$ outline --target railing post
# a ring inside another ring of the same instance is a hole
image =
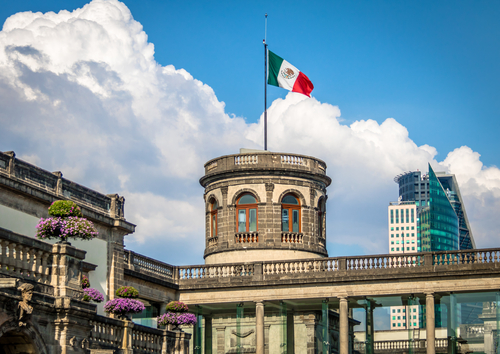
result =
[[[254,269],[253,280],[258,281],[259,281],[263,279],[263,263],[254,263]]]
[[[428,268],[432,267],[433,265],[433,253],[425,253],[424,256],[424,266]]]
[[[347,262],[346,258],[339,258],[338,261],[338,270],[347,270]]]
[[[125,322],[124,320],[124,326],[122,342],[122,354],[133,354],[132,339],[133,339],[132,332],[134,325],[135,324],[131,321],[126,320]]]

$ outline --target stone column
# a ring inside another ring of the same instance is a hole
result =
[[[435,316],[434,297],[434,293],[430,292],[431,293],[426,293],[426,330],[427,350],[427,354],[435,354]]]
[[[348,302],[347,297],[343,296],[339,296],[339,354],[349,354],[349,331],[348,306]]]
[[[217,334],[216,353],[219,354],[225,354],[225,326],[215,326],[215,327]]]
[[[256,354],[264,354],[264,305],[262,301],[257,301],[256,304]]]

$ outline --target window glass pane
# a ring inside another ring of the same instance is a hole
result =
[[[299,211],[297,210],[292,210],[293,221],[292,228],[292,232],[299,232]]]
[[[291,195],[288,195],[283,198],[282,203],[287,204],[292,204],[297,205],[299,204],[297,198]]]
[[[246,210],[244,209],[238,211],[238,232],[246,232]]]
[[[215,214],[216,215],[212,215],[212,236],[217,236],[216,219],[217,215]]]
[[[218,208],[218,204],[217,201],[214,201],[212,205],[212,210],[216,210]]]
[[[287,232],[289,231],[289,213],[288,209],[282,209],[282,231]]]
[[[257,231],[257,216],[256,209],[249,209],[249,232],[252,232]]]
[[[239,205],[244,204],[252,204],[257,203],[255,197],[250,194],[245,194],[239,199],[238,203]]]

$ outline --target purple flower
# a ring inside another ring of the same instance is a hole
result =
[[[169,324],[176,325],[192,325],[196,324],[197,320],[195,315],[191,313],[184,313],[166,312],[166,313],[162,315],[157,318],[159,324],[164,326]]]
[[[84,290],[84,294],[83,301],[87,301],[88,302],[93,301],[99,303],[103,301],[104,301],[104,297],[97,289],[91,288],[85,288]]]
[[[127,298],[116,298],[109,301],[104,305],[105,312],[121,315],[129,313],[139,313],[145,310],[145,306],[141,301],[133,299]]]

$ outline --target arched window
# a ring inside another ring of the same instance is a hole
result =
[[[282,202],[282,232],[290,232],[299,233],[301,232],[300,217],[300,205],[299,201],[293,194],[288,194],[283,197]]]
[[[238,233],[245,232],[253,232],[257,231],[257,200],[252,194],[246,193],[241,195],[238,199],[236,203],[237,217],[237,227]]]
[[[218,220],[217,216],[218,212],[218,202],[214,199],[213,199],[210,205],[211,212],[210,213],[210,233],[211,237],[216,237],[218,234]]]
[[[319,236],[324,238],[325,215],[326,208],[325,207],[325,199],[321,198],[318,204],[318,232]]]

